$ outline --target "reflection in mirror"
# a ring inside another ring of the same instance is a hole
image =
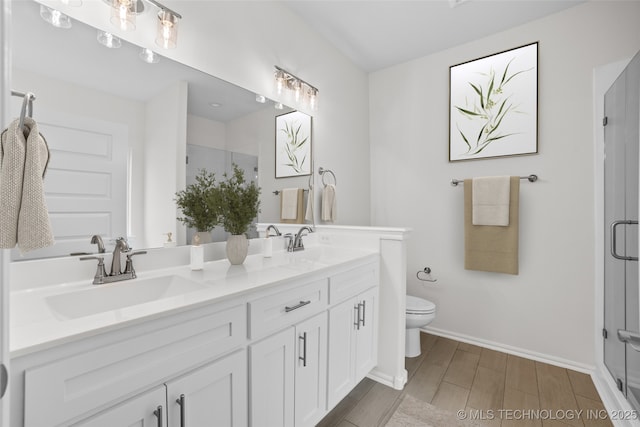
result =
[[[127,236],[132,248],[162,247],[170,232],[177,244],[186,244],[192,233],[176,220],[175,194],[193,179],[199,167],[213,171],[220,177],[235,162],[243,168],[247,179],[257,180],[262,189],[260,222],[278,222],[277,201],[272,191],[288,185],[274,180],[273,151],[276,115],[292,110],[275,110],[272,102],[258,103],[253,93],[163,57],[155,65],[140,60],[140,48],[123,41],[119,49],[108,49],[97,42],[97,30],[74,20],[71,29],[56,29],[39,18],[39,3],[21,0],[12,2],[12,90],[35,92],[34,117],[51,150],[51,160],[45,180],[45,191],[56,243],[53,247],[32,252],[23,257],[15,250],[11,259],[16,260],[95,252],[96,248],[90,244],[90,235],[102,235],[108,250],[118,236]],[[226,240],[226,233],[216,228],[213,239]],[[19,113],[19,98],[11,101],[11,111]]]

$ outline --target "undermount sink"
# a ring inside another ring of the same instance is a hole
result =
[[[46,303],[55,314],[65,319],[74,319],[105,312],[124,308],[177,296],[204,289],[208,286],[188,280],[180,276],[169,275],[142,279],[137,279],[109,284],[93,286],[76,291],[46,297]]]

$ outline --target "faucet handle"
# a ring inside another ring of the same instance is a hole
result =
[[[104,263],[104,256],[98,255],[96,256],[87,256],[78,258],[82,261],[89,260],[98,260],[97,269],[94,278],[93,284],[100,284],[104,283],[104,278],[107,276]]]
[[[145,250],[140,250],[138,251],[130,251],[130,252],[126,254],[126,262],[124,274],[130,274],[132,278],[136,278],[136,274],[133,265],[132,257],[136,255],[145,254],[148,252]]]
[[[287,233],[282,236],[286,239],[287,239],[287,251],[292,252],[293,250],[294,241],[294,237],[291,233]]]

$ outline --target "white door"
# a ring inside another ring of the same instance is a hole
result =
[[[169,426],[194,426],[243,427],[247,425],[247,370],[246,351],[242,350],[199,369],[178,379],[167,383],[167,391]]]
[[[250,399],[250,426],[255,427],[294,427],[294,377],[295,365],[294,358],[296,353],[294,345],[296,340],[294,327],[290,327],[257,343],[250,346],[250,370],[251,376]]]
[[[128,131],[126,125],[85,117],[79,117],[48,109],[37,104],[35,118],[50,150],[50,159],[44,181],[46,201],[55,241],[55,246],[34,251],[21,256],[16,248],[12,251],[14,260],[67,255],[78,252],[96,252],[96,246],[90,244],[90,237],[95,234],[101,235],[106,242],[117,237],[127,237],[126,219],[127,213],[127,183]]]
[[[326,412],[327,356],[327,313],[323,312],[297,325],[296,326],[297,347],[295,381],[295,427],[313,426],[320,421]]]
[[[88,419],[72,425],[72,427],[105,427],[128,426],[141,426],[166,427],[166,390],[164,386],[160,386],[153,389],[106,410],[95,416]]]
[[[357,383],[367,375],[377,364],[377,337],[375,325],[377,305],[377,287],[358,296],[357,302],[359,306],[358,320],[359,325],[356,329],[356,341],[355,382]]]
[[[329,310],[328,355],[328,406],[333,407],[349,393],[355,384],[354,379],[354,361],[357,306],[355,299],[350,299],[336,306]]]

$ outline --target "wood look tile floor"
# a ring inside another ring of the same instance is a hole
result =
[[[405,394],[455,414],[459,410],[482,417],[479,421],[488,427],[589,427],[612,426],[590,376],[586,374],[428,334],[421,333],[422,354],[415,358],[407,358],[405,364],[408,374],[408,382],[402,391],[392,389],[366,378],[319,423],[317,427],[373,427],[384,426],[397,408]]]

